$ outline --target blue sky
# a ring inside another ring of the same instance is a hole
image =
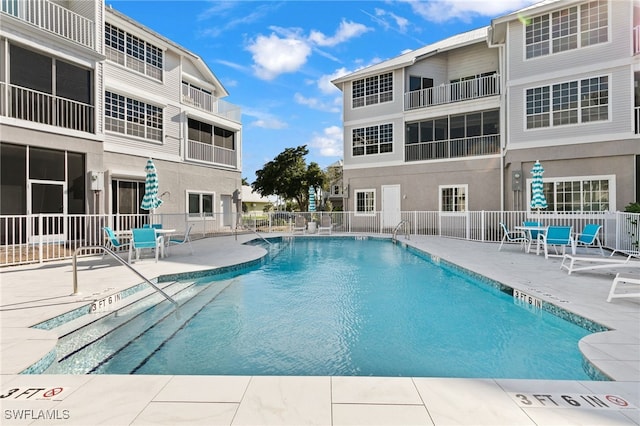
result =
[[[286,148],[307,145],[310,151],[306,162],[314,161],[323,168],[343,158],[341,93],[329,81],[343,75],[459,33],[489,25],[491,19],[536,2],[532,0],[456,0],[320,1],[264,1],[106,0],[106,4],[199,55],[203,59],[230,94],[225,100],[242,108],[243,138],[243,176],[253,183],[256,171]]]

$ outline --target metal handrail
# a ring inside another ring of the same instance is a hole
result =
[[[73,295],[77,295],[81,294],[78,290],[77,267],[77,254],[83,251],[99,249],[109,254],[113,257],[120,263],[125,266],[141,278],[154,289],[177,308],[178,307],[178,303],[161,289],[140,273],[123,259],[114,251],[102,245],[95,245],[93,246],[85,246],[77,248],[74,252],[73,257],[73,282],[74,290]]]
[[[265,238],[255,230],[250,228],[244,224],[240,224],[235,227],[235,239],[237,242],[237,236],[238,228],[252,232],[268,244],[271,245],[273,244]]]
[[[410,225],[410,222],[406,220],[401,220],[396,226],[394,229],[392,237],[392,241],[395,242],[397,241],[396,234],[400,227],[404,226],[405,235],[405,239],[409,239],[408,225]]]

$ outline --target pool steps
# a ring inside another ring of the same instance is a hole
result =
[[[141,291],[125,299],[126,304],[111,312],[85,315],[53,329],[60,337],[54,362],[44,372],[48,374],[86,374],[100,369],[102,364],[107,362],[114,353],[123,350],[128,346],[132,346],[140,335],[162,323],[184,325],[184,321],[190,317],[191,303],[195,296],[216,285],[200,286],[194,281],[187,282],[173,282],[165,284],[161,287],[181,305],[177,310],[151,289]],[[132,330],[145,330],[125,337],[117,343],[110,339],[113,331],[122,327],[133,327]],[[83,353],[89,348],[96,352],[96,347],[100,350],[94,359],[88,359]]]

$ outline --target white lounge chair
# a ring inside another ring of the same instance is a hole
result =
[[[295,218],[295,223],[294,221],[292,232],[294,233],[298,232],[302,232],[302,234],[306,234],[306,219],[301,215],[297,215]]]
[[[640,261],[631,261],[634,257],[633,255],[629,255],[626,257],[613,257],[613,255],[608,257],[594,256],[580,256],[565,254],[561,265],[561,269],[566,269],[569,275],[573,272],[611,268],[640,268]]]
[[[616,293],[615,290],[619,284],[625,285],[626,284],[636,285],[640,285],[640,276],[621,275],[619,272],[614,279],[606,302],[610,302],[614,298],[625,298],[640,297],[640,292],[634,293],[622,292],[624,293]]]
[[[318,227],[318,234],[320,234],[324,232],[326,232],[330,235],[332,232],[332,227],[333,227],[332,223],[331,216],[327,214],[326,214],[321,217],[321,221],[319,226]]]

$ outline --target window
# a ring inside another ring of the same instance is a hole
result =
[[[606,0],[597,0],[582,4],[580,7],[575,6],[555,11],[550,14],[545,14],[528,19],[525,25],[525,52],[527,59],[538,57],[606,42],[608,41],[608,5]]]
[[[112,182],[112,210],[114,214],[138,214],[143,213],[140,208],[141,203],[145,192],[145,182],[139,181],[132,181],[113,179]]]
[[[526,125],[528,129],[608,120],[608,77],[604,76],[562,83],[530,89],[526,89]]]
[[[352,83],[352,107],[354,108],[386,102],[393,101],[393,75],[391,72],[376,76],[368,77],[361,80],[357,80]]]
[[[105,23],[105,51],[107,59],[122,65],[137,72],[141,73],[158,80],[162,80],[163,54],[162,49],[147,42],[108,23]]]
[[[162,141],[163,120],[163,113],[162,108],[152,105],[114,93],[106,91],[105,94],[105,130],[112,131],[157,141]]]
[[[614,190],[615,176],[590,176],[588,177],[558,178],[544,179],[544,193],[547,201],[548,207],[545,211],[556,212],[599,212],[612,211],[615,207],[614,197],[615,195]],[[530,198],[531,189],[531,185],[529,182],[528,193]]]
[[[372,126],[364,128],[352,129],[352,155],[357,156],[368,155],[393,152],[393,124],[385,124],[378,126]]]
[[[355,198],[355,208],[356,214],[365,215],[371,215],[375,214],[375,190],[354,190]]]
[[[445,212],[467,212],[467,199],[466,195],[468,190],[468,185],[458,185],[454,186],[440,186],[440,211]]]
[[[214,197],[214,193],[207,193],[187,192],[187,209],[189,217],[213,217],[214,209],[213,211],[214,202],[213,204]]]

